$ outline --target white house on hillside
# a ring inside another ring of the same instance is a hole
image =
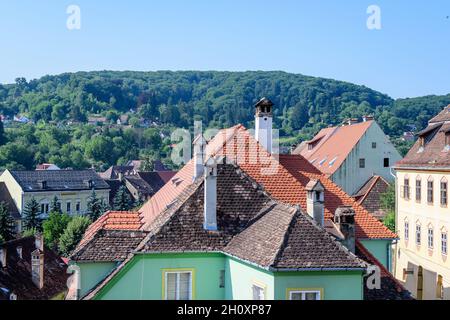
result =
[[[378,124],[372,118],[367,116],[360,122],[356,119],[351,119],[341,126],[326,128],[321,130],[312,140],[304,142],[297,147],[293,152],[295,154],[301,154],[343,189],[348,194],[353,195],[357,193],[365,183],[375,175],[380,176],[389,182],[393,182],[393,177],[390,172],[390,167],[402,158],[389,139],[384,133]]]

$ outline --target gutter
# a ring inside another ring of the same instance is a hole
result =
[[[368,268],[364,267],[330,267],[310,268],[296,268],[292,269],[288,268],[278,268],[270,267],[268,268],[270,271],[277,272],[286,272],[305,271],[309,271],[307,272],[316,271],[364,271]]]
[[[419,170],[438,171],[450,171],[450,167],[446,166],[441,167],[437,166],[430,167],[426,166],[398,166],[393,168],[393,169],[404,170]]]

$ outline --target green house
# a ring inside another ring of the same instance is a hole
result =
[[[330,299],[363,299],[363,281],[367,264],[346,248],[316,221],[303,212],[300,208],[287,205],[273,199],[257,184],[234,165],[219,163],[189,186],[182,195],[155,219],[147,231],[125,230],[102,230],[78,248],[72,258],[80,268],[80,296],[87,299],[254,299],[287,299],[307,300]],[[348,228],[346,222],[342,222],[342,228]]]

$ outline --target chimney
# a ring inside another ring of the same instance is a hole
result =
[[[43,251],[44,249],[44,239],[42,234],[38,233],[35,236],[35,249]]]
[[[365,122],[374,120],[374,116],[370,115],[365,115],[362,117],[364,123]]]
[[[270,153],[272,153],[272,125],[273,117],[272,108],[274,104],[267,98],[262,98],[255,106],[256,111],[255,116],[255,139]]]
[[[32,280],[35,285],[40,289],[42,289],[44,285],[44,252],[38,249],[37,249],[31,253],[31,264]]]
[[[337,208],[334,216],[334,222],[337,226],[344,237],[341,241],[344,246],[348,248],[351,252],[355,253],[355,212],[353,208],[349,206],[342,206]]]
[[[358,123],[358,119],[356,118],[350,118],[348,121],[348,125],[358,124],[356,123]]]
[[[0,248],[0,264],[2,268],[5,268],[7,263],[7,250],[5,246],[4,248]]]
[[[308,215],[314,219],[319,225],[324,226],[324,187],[319,180],[310,180],[306,186],[307,196],[307,211]]]
[[[193,157],[194,163],[194,169],[193,180],[194,180],[202,176],[203,176],[204,170],[205,151],[207,143],[203,135],[201,134],[195,138],[193,142],[194,148],[194,153]]]
[[[204,229],[209,231],[213,231],[217,230],[217,163],[215,159],[211,157],[207,161],[204,168]]]

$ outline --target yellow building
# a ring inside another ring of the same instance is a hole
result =
[[[23,216],[23,212],[27,203],[34,197],[39,204],[42,216],[44,217],[49,213],[52,200],[56,196],[62,212],[70,214],[84,214],[87,210],[87,206],[88,200],[94,188],[98,198],[103,198],[107,205],[109,202],[109,185],[92,170],[48,170],[26,171],[13,171],[5,170],[0,177],[0,181],[5,184],[13,201],[18,209],[20,216]],[[21,232],[21,221],[16,219],[17,227],[17,231]]]
[[[403,160],[397,163],[396,168],[397,175],[396,184],[396,191],[397,209],[396,222],[399,238],[396,248],[395,260],[395,275],[417,299],[441,299],[450,300],[450,260],[448,252],[448,239],[450,228],[450,220],[449,195],[448,191],[450,178],[450,105],[430,121],[426,129],[418,133],[419,139]]]

